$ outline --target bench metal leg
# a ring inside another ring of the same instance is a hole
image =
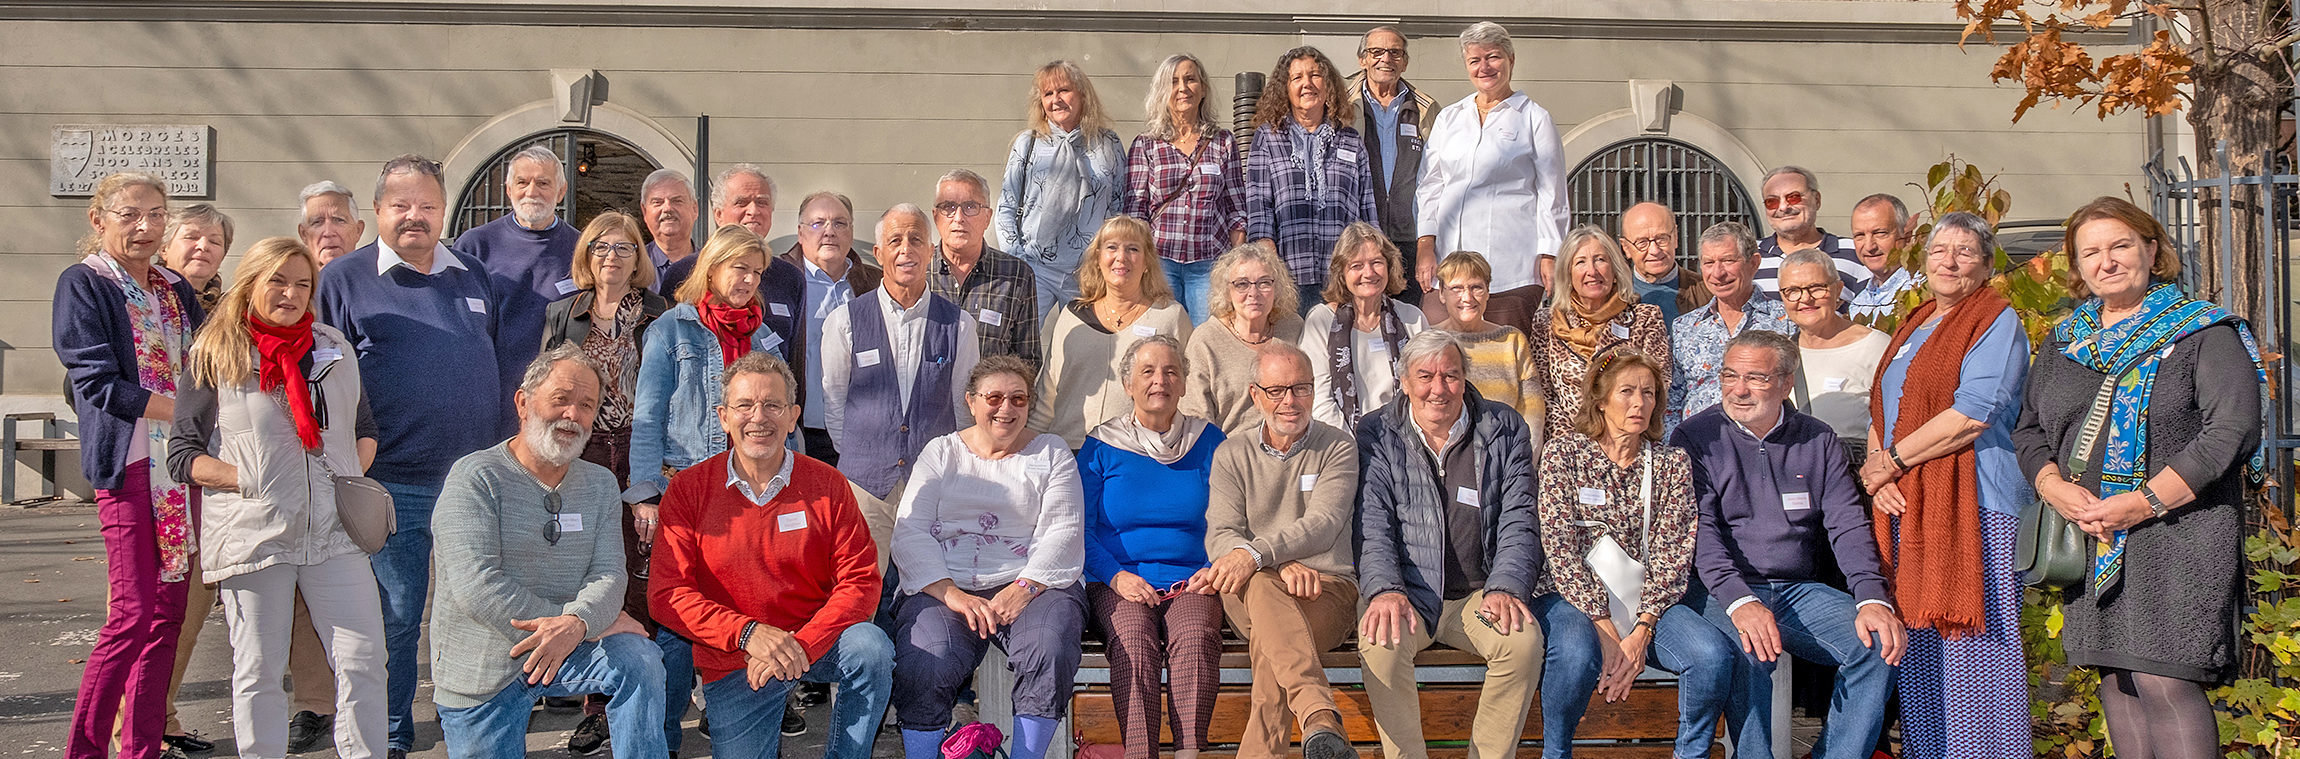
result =
[[[996,726],[1007,735],[1007,747],[1011,751],[1013,738],[1014,712],[1012,704],[1014,677],[1007,665],[1007,655],[1000,647],[993,645],[988,647],[974,675],[974,689],[977,696],[977,721]],[[1071,737],[1073,728],[1069,712],[1065,710],[1060,729],[1048,748],[1047,759],[1072,759],[1074,747]]]

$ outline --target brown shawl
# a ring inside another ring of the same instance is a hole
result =
[[[1949,638],[1985,632],[1985,603],[1981,592],[1980,497],[1974,449],[1970,447],[1918,464],[1896,481],[1908,504],[1899,520],[1899,545],[1894,549],[1892,519],[1881,514],[1873,521],[1885,573],[1894,586],[1895,602],[1909,628],[1933,628]],[[1901,440],[1953,405],[1964,358],[2009,303],[1992,288],[1984,286],[1949,311],[1908,364],[1903,385],[1887,389],[1880,381],[1889,364],[1879,366],[1879,385],[1870,402],[1872,425],[1893,430],[1893,440]],[[1885,355],[1896,356],[1913,333],[1940,307],[1937,300],[1925,300],[1898,326]],[[1885,420],[1883,399],[1888,392],[1900,392],[1898,419]]]
[[[1612,295],[1594,308],[1585,307],[1578,297],[1568,292],[1562,300],[1562,308],[1552,307],[1551,331],[1585,359],[1593,357],[1602,342],[1609,342],[1607,332],[1616,318],[1627,311],[1634,303],[1624,287],[1617,287]]]

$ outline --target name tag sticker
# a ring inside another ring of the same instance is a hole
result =
[[[1358,155],[1356,151],[1351,149],[1339,149],[1334,153],[1336,160],[1347,162],[1354,162]]]
[[[1378,353],[1385,353],[1389,350],[1386,342],[1381,340],[1376,340],[1369,343],[1368,348],[1369,352]]]
[[[1627,339],[1630,337],[1630,330],[1626,325],[1616,322],[1610,325],[1609,330],[1616,338]]]
[[[1481,508],[1479,498],[1479,494],[1477,490],[1466,487],[1457,487],[1456,499],[1460,504],[1475,508]]]
[[[1132,334],[1141,337],[1149,337],[1157,334],[1156,329],[1148,325],[1135,325],[1131,330]]]
[[[1823,392],[1840,392],[1844,390],[1848,378],[1842,377],[1830,377],[1822,379]]]
[[[855,356],[859,367],[869,367],[874,366],[880,363],[882,359],[879,349],[871,349],[860,352]]]
[[[1313,490],[1317,475],[1313,473],[1301,475],[1299,479],[1299,488],[1300,492],[1310,492]]]
[[[1782,504],[1785,511],[1796,511],[1807,510],[1811,508],[1810,494],[1806,492],[1784,492],[1782,496]]]
[[[1199,165],[1199,173],[1211,176],[1219,176],[1221,167],[1219,163],[1204,163]]]
[[[757,344],[759,350],[780,353],[776,349],[784,343],[784,339],[770,329],[762,329],[754,339]]]
[[[988,309],[983,309],[979,311],[978,320],[982,323],[991,326],[1003,326],[1003,316],[999,311]]]
[[[464,298],[465,302],[468,309],[475,313],[483,314],[487,313],[485,300],[477,298]]]
[[[769,304],[770,312],[774,315],[780,317],[789,317],[791,313],[790,307],[784,303],[777,302]]]
[[[581,532],[583,529],[582,513],[567,512],[558,515],[561,533],[573,532]]]
[[[1578,503],[1585,505],[1605,505],[1608,501],[1606,490],[1595,488],[1583,487],[1578,490]]]
[[[330,348],[317,348],[313,353],[313,358],[315,363],[322,363],[340,360],[343,358],[343,352],[338,348]]]
[[[806,515],[804,511],[781,514],[777,518],[778,532],[788,532],[802,529],[807,526]]]
[[[1410,122],[1404,122],[1399,125],[1398,130],[1400,135],[1409,137],[1418,136],[1419,133],[1418,124]]]
[[[558,293],[563,296],[575,292],[578,288],[571,278],[567,278],[557,282],[554,286]]]
[[[1499,130],[1499,138],[1506,141],[1511,141],[1517,139],[1518,135],[1517,131],[1506,127]]]

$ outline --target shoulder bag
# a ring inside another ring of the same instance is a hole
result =
[[[1618,630],[1636,620],[1646,568],[1644,562],[1631,557],[1609,531],[1595,541],[1584,561],[1608,588],[1610,614]],[[1649,556],[1653,475],[1652,444],[1647,442],[1641,455],[1643,472],[1639,495],[1642,515],[1640,556]],[[1603,522],[1577,521],[1577,525],[1588,527],[1604,527]]]
[[[2044,589],[2062,589],[2081,585],[2085,580],[2094,553],[2093,539],[2040,496],[2024,507],[2018,522],[2014,568],[2024,585]],[[2063,476],[2068,482],[2079,482],[2091,464],[2090,459],[2113,399],[2118,376],[2112,375],[2104,380],[2080,429],[2077,446],[2069,460],[2060,462]]]

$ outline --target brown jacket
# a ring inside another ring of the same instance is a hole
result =
[[[1417,127],[1414,135],[1376,134],[1372,117],[1363,101],[1365,88],[1363,71],[1349,77],[1346,86],[1352,108],[1358,116],[1356,126],[1367,147],[1375,174],[1374,191],[1380,224],[1393,242],[1408,243],[1416,238],[1414,217],[1411,206],[1418,184],[1419,169],[1427,138],[1440,108],[1433,98],[1409,82],[1402,83],[1410,89],[1412,98],[1401,115],[1401,126],[1410,119]],[[1395,170],[1385,176],[1379,157],[1381,144],[1396,139],[1398,147]]]

